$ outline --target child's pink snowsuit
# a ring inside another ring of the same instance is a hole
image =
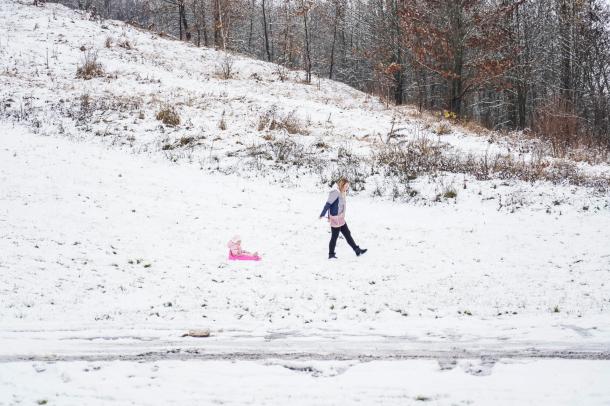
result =
[[[242,250],[241,245],[241,240],[238,235],[236,236],[227,243],[229,249],[229,253],[228,260],[249,260],[260,261],[261,259],[259,255],[255,253],[254,254],[246,251]]]

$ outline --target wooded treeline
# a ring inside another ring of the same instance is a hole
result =
[[[395,104],[410,103],[427,110],[447,111],[449,115],[474,120],[490,128],[527,129],[550,136],[564,138],[565,142],[600,141],[610,144],[610,13],[607,2],[599,0],[63,0],[71,6],[94,11],[103,17],[132,21],[201,46],[231,50],[306,71],[305,81],[311,81],[312,74],[341,81],[359,89],[376,94]]]

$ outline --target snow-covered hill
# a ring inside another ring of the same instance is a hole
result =
[[[309,86],[299,82],[299,72],[284,72],[274,65],[234,56],[232,78],[222,79],[223,53],[192,47],[114,21],[92,22],[82,14],[51,4],[38,8],[7,0],[0,2],[0,391],[12,394],[6,405],[25,401],[73,404],[114,402],[158,404],[197,402],[205,391],[217,393],[209,402],[269,404],[306,403],[310,385],[328,392],[318,404],[371,403],[382,396],[386,404],[420,403],[569,404],[574,390],[586,404],[607,404],[610,394],[599,382],[573,378],[572,371],[607,376],[608,362],[571,364],[533,361],[535,357],[609,358],[610,214],[607,191],[601,187],[495,177],[478,181],[474,175],[438,171],[416,177],[394,195],[405,185],[386,175],[371,159],[394,127],[393,145],[410,139],[434,151],[440,138],[456,155],[479,157],[508,154],[527,163],[536,155],[525,140],[519,147],[495,133],[473,134],[451,123],[419,115],[408,108],[390,109],[374,98],[332,81],[320,80]],[[348,222],[356,240],[370,251],[358,259],[340,239],[337,262],[327,261],[328,225],[316,219],[326,198],[325,182],[341,170],[363,177],[360,194],[348,198]],[[214,363],[213,387],[202,386],[190,363],[181,384],[172,380],[180,366],[173,360],[197,358],[265,360],[255,363]],[[226,241],[236,233],[242,234],[245,247],[262,252],[261,263],[227,262]],[[598,182],[608,171],[608,164],[573,163],[566,174]],[[104,74],[88,80],[76,77],[85,54],[95,50]],[[179,126],[163,125],[156,115],[168,106],[180,115]],[[265,390],[255,395],[221,382],[225,376],[253,387],[261,383]],[[542,379],[541,390],[513,391],[510,383]],[[210,338],[181,337],[187,329],[210,328]],[[119,394],[95,393],[102,379],[110,388],[125,385]],[[439,360],[402,364],[381,362],[390,358]],[[365,367],[386,371],[377,381],[362,372]],[[168,359],[151,369],[130,361]],[[432,135],[440,124],[451,126],[452,134]],[[173,398],[158,376],[180,393]],[[157,392],[143,394],[142,388],[154,387]],[[324,360],[303,364],[302,358]],[[442,195],[452,189],[458,198]],[[411,380],[408,389],[398,377]]]
[[[488,131],[471,132],[451,121],[419,113],[411,107],[390,108],[371,96],[334,81],[316,78],[310,86],[302,82],[303,73],[267,63],[208,49],[198,48],[116,21],[92,21],[84,14],[53,4],[38,8],[8,0],[0,4],[0,102],[0,117],[8,121],[24,123],[41,135],[56,135],[74,139],[96,141],[134,151],[162,155],[175,162],[191,163],[203,169],[252,176],[265,176],[286,184],[320,187],[342,173],[351,177],[356,190],[366,194],[425,203],[466,198],[495,199],[500,208],[518,209],[529,204],[553,211],[564,203],[580,209],[606,207],[610,165],[598,156],[595,165],[551,158],[545,144],[522,137],[510,138]],[[378,153],[402,144],[426,161],[414,164],[412,156],[401,157],[391,153],[380,160]],[[570,183],[596,185],[588,188],[570,187]],[[174,112],[180,124],[171,124]],[[82,69],[89,66],[89,70],[83,78]]]

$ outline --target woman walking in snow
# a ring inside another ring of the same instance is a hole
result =
[[[349,229],[345,221],[346,199],[346,193],[349,187],[348,179],[341,177],[336,184],[336,188],[331,191],[319,219],[324,217],[328,211],[328,217],[331,227],[331,238],[329,244],[329,259],[337,258],[335,254],[335,247],[340,231],[348,243],[358,256],[365,253],[368,249],[362,249],[354,242]]]

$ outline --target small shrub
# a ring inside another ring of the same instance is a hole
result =
[[[435,128],[434,133],[438,135],[446,135],[451,134],[452,131],[449,125],[445,123],[441,123]]]
[[[457,115],[455,112],[451,111],[449,111],[445,110],[443,113],[443,117],[446,119],[452,120],[456,120],[457,119]]]
[[[190,144],[194,141],[194,137],[181,137],[179,141],[180,146],[186,146]]]
[[[560,97],[556,97],[540,107],[534,112],[534,132],[546,140],[550,142],[552,155],[555,157],[565,157],[570,147],[576,145],[582,132],[582,121],[575,111],[576,110],[572,102],[567,99]]]
[[[419,195],[419,192],[415,189],[414,189],[408,184],[394,184],[392,189],[390,195],[393,201],[400,200],[405,201],[409,201]]]
[[[226,53],[221,61],[217,67],[217,73],[222,79],[227,80],[233,78],[235,74],[234,67],[235,60],[232,55]]]
[[[257,128],[258,131],[262,131],[266,129],[273,131],[285,131],[289,134],[299,134],[306,135],[309,133],[301,121],[297,116],[295,110],[292,111],[283,116],[278,116],[276,106],[274,106],[264,114],[260,116]]]
[[[392,197],[393,201],[394,201],[400,198],[401,194],[400,190],[397,185],[394,185],[392,191]]]
[[[105,47],[107,48],[111,48],[113,43],[113,38],[110,36],[108,36],[105,40]]]
[[[218,127],[221,131],[223,131],[227,130],[227,125],[225,119],[225,112],[223,111],[221,118],[219,122]]]
[[[277,64],[274,73],[278,78],[281,82],[285,82],[288,78],[289,70],[286,66],[279,64]]]
[[[180,123],[180,117],[173,107],[169,106],[166,106],[159,111],[156,116],[157,120],[161,121],[164,124],[170,126],[178,126]]]
[[[315,147],[322,150],[325,150],[330,148],[330,146],[326,143],[323,140],[319,139],[314,144]]]
[[[133,49],[133,44],[125,37],[121,37],[117,43],[118,46],[127,50],[129,50]]]
[[[296,115],[295,109],[277,121],[275,123],[277,127],[283,129],[290,134],[307,134],[308,132],[303,126],[301,122]]]
[[[271,108],[259,117],[259,121],[257,127],[257,131],[262,131],[266,129],[269,129],[270,127],[271,122],[274,121],[277,113],[277,106],[272,104]]]
[[[373,190],[372,195],[374,197],[379,197],[383,196],[384,192],[383,188],[377,184]]]
[[[472,120],[462,120],[460,123],[461,126],[465,131],[479,135],[485,135],[489,134],[490,131],[483,126],[477,123],[476,121]]]
[[[349,149],[341,146],[337,151],[337,167],[331,174],[331,179],[338,179],[342,177],[349,179],[351,189],[357,192],[365,190],[367,178],[371,172],[369,162],[353,152]]]
[[[81,78],[87,80],[91,79],[95,77],[100,77],[104,75],[104,71],[102,66],[97,60],[97,52],[89,50],[90,51],[85,50],[82,64],[77,67],[76,77]]]
[[[262,131],[268,128],[269,124],[271,119],[270,120],[269,114],[264,114],[259,117],[259,120],[257,128],[258,131]]]
[[[386,169],[386,175],[394,175],[399,177],[405,182],[415,179],[421,174],[431,174],[447,166],[446,157],[443,153],[444,145],[433,141],[425,137],[421,137],[415,140],[411,140],[400,145],[390,145],[382,147],[375,155],[374,160],[376,164]]]
[[[74,116],[79,124],[84,124],[88,122],[96,108],[96,104],[94,99],[87,93],[83,93],[80,97],[79,102],[80,100],[79,109]]]
[[[293,162],[297,161],[300,155],[302,155],[303,150],[302,146],[291,139],[286,137],[282,139],[275,139],[269,142],[270,150],[275,161],[282,163],[286,163]]]
[[[455,199],[457,196],[457,192],[452,188],[448,188],[450,189],[446,189],[443,194],[443,197],[447,199]]]
[[[253,145],[246,148],[246,153],[251,159],[251,164],[258,170],[262,170],[264,166],[264,161],[271,161],[273,158],[267,150],[266,145]]]

